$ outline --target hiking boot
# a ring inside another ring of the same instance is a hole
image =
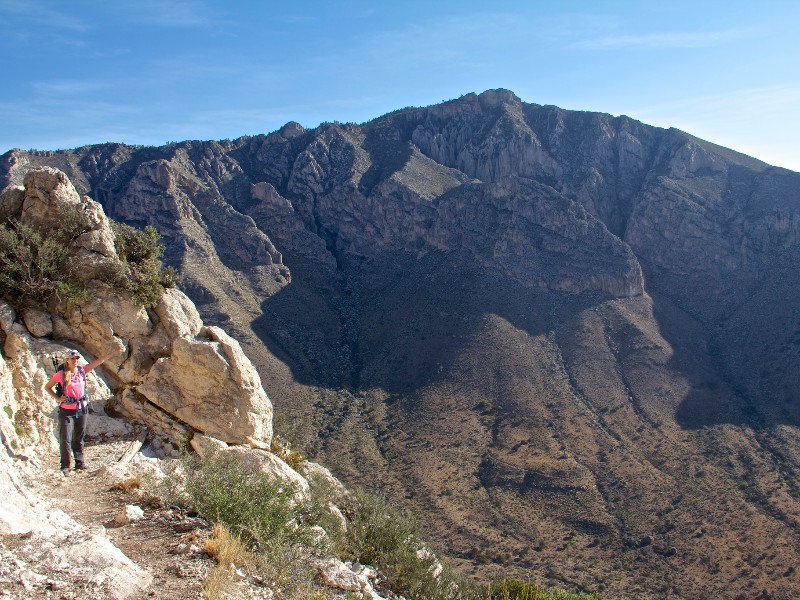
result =
[[[68,477],[70,475],[71,471],[71,469],[69,468],[63,468],[62,467],[61,472],[64,477]]]
[[[82,463],[78,464],[76,464],[75,469],[77,471],[83,471],[87,469],[87,467]]]

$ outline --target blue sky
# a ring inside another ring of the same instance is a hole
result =
[[[355,1],[79,0],[0,0],[0,154],[14,147],[56,149],[109,141],[153,145],[188,139],[223,139],[273,131],[291,119],[311,128],[324,121],[363,122],[404,106],[423,106],[492,88],[507,87],[527,102],[630,116],[652,125],[673,126],[776,165],[800,171],[800,2],[624,1],[499,2],[448,1]]]

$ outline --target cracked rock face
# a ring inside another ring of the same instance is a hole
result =
[[[179,337],[172,341],[171,355],[158,359],[137,387],[137,391],[150,402],[196,430],[229,443],[242,444],[250,438],[267,443],[271,440],[272,407],[257,373],[235,340],[216,327],[204,327],[195,338]]]

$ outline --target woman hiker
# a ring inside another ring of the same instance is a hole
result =
[[[125,352],[125,347],[120,343],[119,347],[114,351],[97,359],[85,366],[79,366],[80,353],[74,350],[69,351],[64,364],[45,385],[46,392],[59,402],[58,416],[61,469],[63,474],[68,474],[70,469],[70,448],[74,457],[76,470],[82,470],[86,468],[83,456],[84,439],[86,428],[88,408],[84,399],[85,395],[86,374],[116,354]],[[56,384],[60,385],[59,394],[54,389]]]

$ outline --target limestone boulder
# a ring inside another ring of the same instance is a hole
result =
[[[48,510],[47,503],[32,493],[25,485],[12,458],[4,450],[0,455],[0,490],[3,500],[0,504],[0,534],[13,535],[32,533],[47,537],[51,537],[59,534],[66,535],[79,531],[80,526],[65,513],[60,510]]]
[[[0,327],[5,333],[9,330],[16,319],[16,313],[12,307],[4,301],[0,300]]]
[[[120,380],[127,383],[136,383],[145,375],[159,358],[170,355],[172,341],[167,334],[162,324],[158,322],[150,335],[130,338],[128,342],[128,356],[118,373]]]
[[[328,469],[321,464],[309,461],[303,461],[298,465],[296,470],[308,481],[312,492],[315,496],[324,496],[338,503],[347,496],[347,491],[343,483],[336,478]]]
[[[92,440],[119,439],[128,436],[132,433],[133,427],[127,420],[109,417],[101,412],[101,403],[93,403],[96,412],[90,418],[91,423],[87,434]]]
[[[77,582],[84,581],[87,589],[102,592],[105,597],[118,600],[140,596],[152,585],[153,577],[131,560],[104,535],[84,531],[67,539],[58,539],[54,547],[45,547],[37,554],[32,552],[35,563],[51,570],[68,565],[70,576]],[[41,547],[31,543],[34,548]]]
[[[200,434],[194,436],[190,442],[191,447],[201,458],[215,452],[224,451],[228,448],[228,445],[220,440]]]
[[[99,344],[105,350],[111,341],[112,336],[128,339],[141,336],[147,336],[152,332],[153,326],[145,308],[134,303],[130,297],[106,288],[94,289],[94,297],[89,301],[79,306],[72,306],[67,309],[64,314],[69,326],[74,330],[79,330],[86,342],[87,346],[94,348]]]
[[[3,446],[0,450],[0,454],[14,457],[16,449],[19,445],[18,436],[14,423],[16,400],[12,372],[7,362],[4,357],[0,354],[0,403],[4,407],[0,412],[0,432],[2,432],[2,436],[0,436]]]
[[[52,319],[49,313],[41,310],[29,307],[23,311],[22,316],[26,327],[30,333],[36,337],[50,336],[53,331],[53,326]]]
[[[77,279],[85,284],[90,284],[94,281],[106,281],[109,277],[109,273],[118,271],[122,269],[119,259],[115,257],[108,257],[98,252],[94,252],[82,247],[75,247],[67,267],[69,273]],[[93,232],[89,232],[83,235],[79,239]]]
[[[238,342],[217,327],[204,327],[196,338],[179,337],[173,341],[171,355],[158,359],[136,390],[149,401],[198,431],[228,443],[246,443],[249,437],[269,444],[272,437],[272,405],[261,385],[260,377],[250,361],[244,354]]]
[[[38,167],[28,172],[24,179],[24,198],[20,220],[23,224],[35,227],[42,230],[51,230],[60,227],[60,206],[65,205],[80,206],[81,199],[74,186],[65,173],[52,167]]]
[[[91,230],[81,235],[76,239],[75,244],[88,252],[99,254],[107,258],[117,260],[117,255],[115,245],[115,237],[111,225],[104,212],[102,205],[85,195],[82,200],[84,216],[92,226]]]
[[[378,572],[371,567],[348,561],[343,562],[335,558],[313,559],[312,564],[316,567],[320,580],[325,586],[350,592],[354,592],[362,598],[374,600],[383,600],[382,596],[377,593],[374,588],[378,581]]]
[[[115,247],[115,235],[101,205],[87,196],[81,198],[68,177],[60,170],[48,167],[39,167],[28,172],[24,180],[23,199],[21,207],[17,208],[19,192],[13,190],[4,192],[1,211],[16,210],[8,216],[18,216],[21,223],[44,233],[55,231],[62,227],[67,208],[81,215],[87,229],[71,243],[72,254],[68,260],[67,267],[73,276],[84,282],[99,279],[120,264]]]
[[[156,313],[171,338],[186,337],[192,337],[197,335],[204,325],[193,302],[182,292],[175,288],[171,288],[166,290],[155,308]]]

